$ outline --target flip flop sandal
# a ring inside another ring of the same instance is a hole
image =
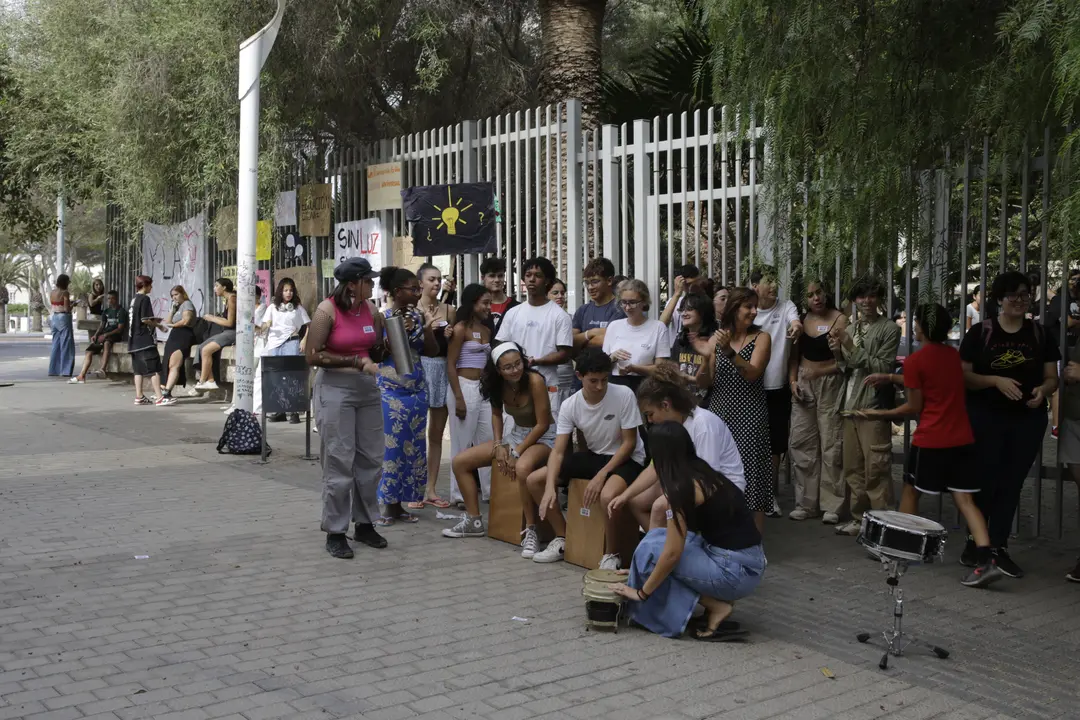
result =
[[[393,518],[393,521],[400,522],[408,524],[413,524],[419,522],[419,517],[406,512],[400,514],[395,518]]]
[[[384,516],[379,516],[375,522],[375,525],[379,527],[389,527],[394,525],[395,519],[390,517]]]
[[[421,501],[416,502],[410,502],[405,504],[405,507],[411,510],[421,510],[425,507],[425,502]]]
[[[736,620],[725,620],[720,623],[717,629],[719,633],[726,633],[740,630],[741,626],[740,622]],[[693,619],[690,624],[690,628],[696,631],[705,629],[704,616]]]
[[[745,642],[750,632],[741,629],[737,630],[725,631],[718,628],[714,631],[704,628],[695,631],[692,636],[695,640],[703,642]]]
[[[422,504],[432,506],[439,509],[446,509],[450,507],[450,503],[442,498],[436,496],[436,497],[429,499],[425,499]]]

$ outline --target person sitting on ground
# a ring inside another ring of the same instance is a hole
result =
[[[471,447],[453,456],[452,465],[466,509],[466,514],[456,526],[442,530],[443,536],[452,538],[483,537],[486,533],[479,507],[477,471],[497,463],[502,473],[519,485],[526,524],[522,548],[522,557],[533,560],[538,548],[536,525],[536,507],[526,487],[526,480],[535,469],[544,465],[555,442],[555,434],[546,382],[537,370],[525,366],[523,350],[516,343],[504,341],[491,352],[480,381],[480,393],[491,405],[491,422],[494,439]],[[503,410],[513,418],[514,424],[508,436],[504,436]]]
[[[123,339],[127,330],[128,320],[127,313],[119,304],[119,293],[114,290],[108,293],[108,304],[106,308],[100,311],[101,321],[98,329],[91,338],[85,353],[83,366],[78,376],[72,378],[69,382],[75,384],[85,383],[86,377],[90,369],[94,355],[101,354],[100,368],[94,373],[102,378],[107,378],[106,369],[115,342]]]
[[[751,594],[762,581],[766,565],[761,536],[743,495],[734,484],[697,455],[692,437],[684,425],[670,420],[650,429],[650,446],[654,448],[653,461],[660,485],[671,509],[666,514],[666,527],[651,528],[635,550],[627,583],[612,586],[614,593],[631,600],[631,619],[651,631],[669,638],[682,635],[698,602],[705,607],[704,624],[694,632],[694,638],[705,641],[740,639],[743,632],[725,632],[721,624],[732,613],[734,602]]]
[[[641,418],[633,392],[626,387],[608,383],[613,363],[604,350],[590,347],[582,351],[577,360],[577,374],[584,387],[569,399],[558,414],[555,446],[547,466],[531,473],[527,481],[531,497],[539,503],[540,518],[550,522],[556,536],[542,552],[535,553],[534,561],[544,563],[562,561],[565,549],[566,523],[557,499],[556,485],[566,485],[574,478],[590,478],[582,500],[583,507],[588,508],[599,500],[605,508],[632,483],[642,471],[645,453],[639,430]],[[620,567],[618,522],[621,516],[617,513],[605,518],[606,547],[609,552],[601,559],[600,569],[616,570]],[[587,449],[571,453],[571,439],[575,430],[581,430]]]
[[[196,310],[188,295],[182,285],[176,285],[171,290],[172,306],[168,316],[155,325],[156,329],[168,332],[163,358],[165,367],[161,370],[161,380],[164,386],[161,397],[157,404],[164,406],[176,404],[177,400],[172,395],[172,390],[177,384],[186,387],[186,361],[190,355],[190,351],[195,339],[193,327],[195,322]]]
[[[234,291],[234,284],[231,279],[222,277],[216,280],[214,286],[214,295],[225,299],[225,316],[209,314],[202,315],[205,321],[225,329],[205,339],[199,346],[197,355],[192,366],[199,369],[200,377],[194,388],[199,393],[219,389],[213,375],[213,356],[223,348],[234,345],[236,341],[236,295]]]
[[[994,562],[986,520],[972,497],[981,489],[979,475],[972,473],[974,440],[966,408],[964,374],[959,352],[946,343],[952,323],[948,311],[936,303],[919,305],[915,313],[914,332],[922,348],[906,359],[903,376],[885,373],[869,375],[863,382],[868,385],[903,384],[907,391],[907,401],[894,409],[866,409],[855,411],[855,417],[894,420],[917,414],[918,424],[912,437],[900,506],[900,512],[917,515],[921,494],[938,495],[948,490],[965,520],[975,543],[976,566],[960,583],[970,587],[986,587],[1004,576]]]
[[[637,393],[637,399],[641,412],[647,423],[654,424],[671,421],[683,424],[690,433],[698,456],[742,491],[746,491],[742,458],[729,428],[718,416],[698,406],[696,398],[686,387],[680,372],[670,365],[656,368],[653,375],[643,382]],[[654,465],[650,464],[626,490],[611,501],[607,507],[608,514],[613,515],[627,504],[642,528],[662,527],[666,524],[665,513],[669,509],[658,482]]]

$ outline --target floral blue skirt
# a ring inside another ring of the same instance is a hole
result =
[[[728,550],[709,545],[696,533],[688,532],[684,549],[678,565],[645,602],[630,602],[632,619],[651,631],[666,637],[677,637],[683,633],[701,594],[728,602],[733,602],[751,594],[762,580],[765,568],[765,556],[761,545],[739,550]],[[654,567],[666,541],[666,527],[649,530],[634,553],[628,581],[630,587],[641,589]]]

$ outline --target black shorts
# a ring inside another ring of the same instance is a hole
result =
[[[775,456],[783,455],[787,452],[789,437],[791,409],[791,390],[787,385],[779,389],[766,390],[766,395],[768,415],[771,454]]]
[[[586,450],[565,455],[560,473],[560,485],[567,486],[572,478],[579,478],[590,480],[611,460],[611,456],[598,454]],[[623,479],[627,486],[633,483],[644,468],[632,459],[613,469],[609,476],[618,476]]]
[[[975,493],[981,490],[978,471],[975,464],[974,444],[947,448],[923,448],[912,446],[909,450],[904,478],[905,483],[926,494],[936,495],[947,492]]]
[[[131,353],[132,366],[134,375],[145,376],[158,375],[161,371],[162,366],[160,354],[156,348],[148,348]]]

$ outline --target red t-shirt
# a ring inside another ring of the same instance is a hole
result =
[[[972,444],[974,440],[965,404],[965,385],[960,355],[954,347],[938,343],[926,343],[922,348],[907,358],[904,364],[904,383],[906,388],[921,390],[923,398],[923,408],[911,442],[914,446],[926,448],[948,448]]]

